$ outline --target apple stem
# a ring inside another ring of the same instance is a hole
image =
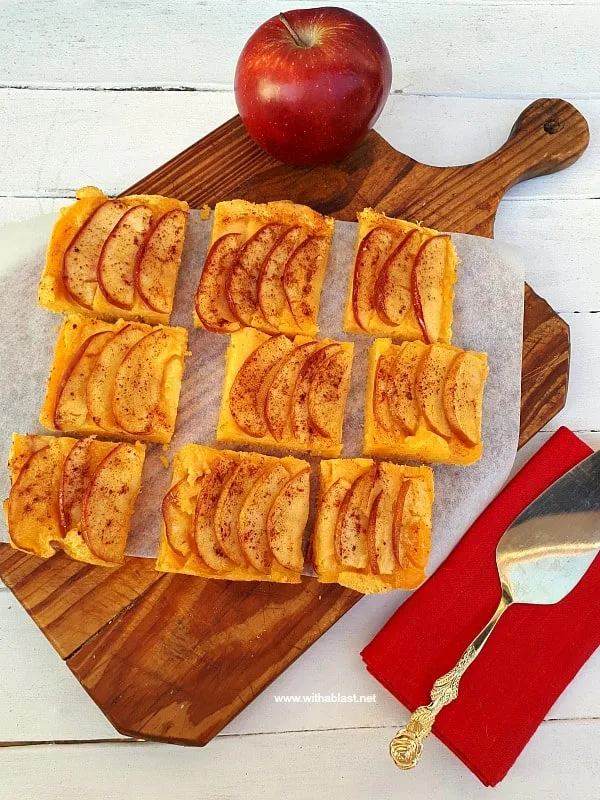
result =
[[[295,44],[299,47],[307,48],[309,45],[303,41],[299,34],[293,27],[287,18],[284,13],[279,13],[279,18],[288,31],[292,37]]]

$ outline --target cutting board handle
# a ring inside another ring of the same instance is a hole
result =
[[[538,99],[525,108],[514,124],[508,139],[500,149],[476,164],[479,181],[483,172],[487,172],[499,190],[500,198],[510,186],[521,181],[562,170],[574,163],[587,148],[589,141],[589,129],[586,119],[573,105],[561,99]]]

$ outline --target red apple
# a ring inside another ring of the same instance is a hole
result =
[[[273,157],[290,164],[303,165],[326,164],[342,159],[362,140],[380,115],[391,88],[392,67],[388,49],[378,32],[364,19],[348,10],[332,7],[310,9],[297,9],[271,18],[255,31],[246,44],[238,61],[235,78],[235,94],[239,113],[250,135]]]

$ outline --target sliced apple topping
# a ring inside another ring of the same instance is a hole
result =
[[[314,278],[325,261],[328,247],[328,240],[324,237],[309,237],[293,252],[286,264],[283,276],[283,286],[293,317],[301,330],[306,330],[307,325],[316,321],[321,287],[321,282]]]
[[[415,386],[418,369],[426,349],[422,342],[403,342],[394,363],[393,382],[388,396],[390,410],[395,421],[403,428],[405,432],[412,435],[417,431],[420,413],[418,400]]]
[[[109,430],[117,426],[112,405],[115,378],[120,365],[127,352],[139,341],[143,338],[144,333],[131,325],[126,325],[105,345],[99,354],[92,368],[86,384],[86,401],[88,412],[94,423],[105,430]]]
[[[238,535],[239,519],[240,513],[248,494],[264,469],[264,464],[251,461],[242,461],[235,469],[225,482],[218,500],[214,519],[216,537],[226,555],[240,566],[245,566],[247,562],[245,553],[241,546]]]
[[[194,520],[194,534],[196,546],[199,554],[208,567],[219,573],[232,568],[234,564],[227,555],[216,535],[215,520],[218,501],[225,483],[236,467],[235,463],[229,458],[225,456],[219,458],[212,464],[209,472],[199,478]]]
[[[241,244],[241,234],[235,233],[229,233],[221,237],[213,243],[208,253],[203,269],[195,300],[196,313],[205,329],[220,333],[231,333],[240,329],[241,325],[231,311],[227,297],[227,285],[232,268],[238,257]]]
[[[443,391],[443,406],[448,423],[454,434],[468,446],[476,446],[481,440],[483,390],[487,374],[486,365],[475,354],[468,352],[461,352],[456,355],[447,374]]]
[[[397,496],[393,524],[393,544],[395,557],[399,566],[404,569],[411,566],[424,569],[428,560],[430,549],[429,538],[421,536],[422,525],[429,530],[431,523],[430,510],[431,506],[428,492],[424,481],[418,478],[403,480]]]
[[[340,347],[336,342],[322,346],[307,359],[301,369],[295,384],[292,399],[292,408],[291,413],[294,438],[304,444],[309,441],[311,432],[309,408],[308,402],[311,385],[314,377],[318,372],[320,368]]]
[[[378,227],[369,231],[360,243],[355,260],[352,291],[352,305],[355,321],[366,333],[375,310],[373,302],[373,293],[378,274],[397,241],[397,237],[390,231],[385,228]]]
[[[88,414],[86,395],[87,382],[98,357],[105,346],[113,337],[113,333],[109,331],[102,331],[92,335],[85,340],[74,354],[62,377],[57,391],[54,412],[54,425],[59,430],[76,430],[85,424]]]
[[[280,441],[288,429],[293,399],[293,391],[302,367],[310,356],[322,347],[321,343],[315,341],[305,343],[296,347],[282,359],[266,393],[264,410],[266,422],[270,432],[276,440]]]
[[[41,537],[59,540],[61,536],[58,501],[60,472],[57,446],[46,445],[29,456],[12,486],[7,505],[7,521],[11,540],[18,548],[30,552],[39,552]]]
[[[162,503],[162,513],[165,526],[166,537],[170,547],[180,558],[187,559],[193,551],[192,545],[193,539],[193,505],[191,498],[192,487],[187,478],[183,478],[174,485],[166,494]]]
[[[334,538],[335,550],[338,561],[344,567],[363,569],[367,567],[368,561],[367,530],[373,490],[377,476],[377,465],[373,465],[353,482],[341,504],[335,527]]]
[[[277,495],[271,506],[267,520],[267,535],[271,551],[281,566],[294,571],[301,571],[304,564],[302,545],[304,532],[308,518],[310,486],[310,468],[307,467],[287,480]]]
[[[183,360],[179,352],[178,342],[163,327],[152,331],[141,338],[126,354],[117,370],[114,383],[113,412],[118,425],[125,431],[134,435],[144,435],[171,428],[175,411],[164,399],[164,388],[174,377],[181,376],[183,368]]]
[[[247,496],[240,512],[238,532],[239,541],[249,563],[259,571],[266,574],[270,571],[272,560],[272,555],[267,532],[267,522],[268,516],[275,499],[283,487],[288,482],[290,475],[286,468],[280,463],[275,466],[267,468],[252,487]]]
[[[139,295],[146,304],[156,312],[168,314],[172,308],[176,282],[183,251],[187,213],[179,209],[174,209],[162,215],[151,231],[139,255],[135,269],[135,285]]]
[[[415,385],[417,400],[421,411],[430,427],[441,436],[451,438],[453,434],[446,417],[443,401],[443,390],[450,367],[455,357],[455,351],[438,345],[433,345],[424,355],[418,368]]]
[[[273,369],[293,348],[291,341],[286,337],[282,335],[267,340],[262,344],[247,358],[234,379],[229,396],[229,404],[231,413],[238,426],[247,434],[254,437],[261,437],[267,434],[267,426],[264,410],[264,400],[267,394],[267,377]],[[262,405],[258,399],[262,392],[265,392]]]
[[[343,415],[344,401],[349,388],[352,358],[352,353],[340,347],[326,361],[322,362],[312,376],[307,401],[310,428],[311,432],[330,439],[337,438]]]
[[[281,320],[282,313],[287,304],[286,294],[284,290],[284,272],[289,259],[306,236],[304,230],[299,226],[294,226],[285,233],[274,246],[264,261],[262,265],[258,282],[258,304],[264,317],[272,326],[277,327]]]
[[[125,203],[117,200],[108,200],[98,207],[87,220],[77,233],[66,250],[63,260],[62,271],[63,284],[68,294],[74,302],[88,309],[92,308],[97,286],[97,270],[100,254],[107,238],[117,223],[126,212],[128,207]]]
[[[335,530],[341,507],[351,487],[351,483],[343,478],[339,478],[320,497],[317,509],[316,531],[328,531]],[[314,536],[312,542],[312,560],[315,565],[322,562],[329,562],[332,568],[336,568],[337,562],[336,548],[334,537]]]
[[[117,563],[121,561],[123,555],[135,500],[139,491],[141,478],[141,455],[133,445],[123,443],[118,445],[101,461],[93,475],[84,499],[81,525],[82,535],[89,548],[95,556],[108,562]]]
[[[421,239],[421,233],[414,228],[404,238],[388,257],[378,275],[373,292],[374,304],[379,315],[384,322],[391,326],[395,326],[402,323],[406,315],[412,308],[411,278],[415,259],[419,250]]]
[[[443,287],[449,249],[452,241],[448,235],[438,235],[428,239],[421,245],[415,260],[412,275],[412,294],[415,313],[426,342],[432,344],[438,342],[441,333],[444,305],[444,298]]]
[[[99,288],[108,302],[122,309],[131,309],[134,303],[135,289],[134,275],[139,256],[145,244],[152,220],[152,212],[147,206],[139,205],[131,208],[121,217],[105,241],[98,259],[97,276]]]
[[[252,326],[255,320],[255,315],[260,313],[258,305],[258,284],[263,263],[275,245],[286,231],[286,226],[276,223],[270,223],[261,228],[243,245],[230,273],[227,289],[228,301],[231,309],[235,316],[243,325]],[[264,319],[264,327],[270,330],[268,323]]]
[[[391,575],[394,571],[395,565],[392,531],[394,515],[390,494],[382,490],[377,496],[372,506],[367,528],[367,537],[370,569],[373,574]]]
[[[398,359],[394,353],[390,352],[381,355],[378,360],[375,374],[373,392],[373,412],[376,420],[387,433],[391,432],[396,428],[396,423],[390,409],[390,400],[391,396],[394,391],[394,377],[396,372]]]
[[[78,441],[72,447],[63,464],[60,478],[59,495],[59,510],[61,526],[63,533],[78,527],[81,520],[83,500],[93,474],[102,456],[94,457],[93,438],[89,437]]]

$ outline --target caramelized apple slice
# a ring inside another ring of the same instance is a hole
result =
[[[390,397],[393,391],[397,359],[393,353],[389,352],[381,355],[378,360],[375,375],[373,391],[373,411],[375,418],[381,427],[388,433],[393,431],[395,427],[395,421],[390,409]]]
[[[41,546],[41,536],[57,540],[62,538],[60,526],[58,498],[59,490],[59,460],[57,456],[58,448],[54,444],[45,446],[31,454],[21,469],[11,489],[7,504],[7,518],[10,537],[15,546],[23,550],[47,557],[53,553],[51,548]]]
[[[139,255],[134,275],[136,289],[143,301],[153,310],[160,313],[169,314],[172,308],[176,282],[183,251],[187,214],[179,209],[173,209],[162,216],[151,231]]]
[[[368,232],[359,245],[355,261],[352,291],[352,306],[355,320],[358,326],[367,332],[375,307],[373,301],[373,290],[380,270],[396,243],[397,237],[390,231],[381,227],[377,227]]]
[[[267,530],[267,522],[268,516],[275,499],[290,477],[289,473],[281,463],[266,469],[253,486],[247,496],[240,512],[238,532],[239,541],[249,563],[259,571],[266,574],[271,570],[272,557]]]
[[[457,437],[461,439],[467,446],[475,446],[481,441],[481,432],[483,391],[487,373],[486,367],[480,358],[469,352],[463,352],[457,354],[447,374],[443,392],[443,405],[448,424]]]
[[[301,330],[306,330],[307,326],[316,321],[319,303],[321,287],[321,281],[316,280],[315,276],[324,264],[328,250],[328,238],[312,236],[305,240],[292,254],[286,263],[283,275],[283,288],[294,319]]]
[[[166,538],[172,550],[181,558],[188,559],[192,552],[193,530],[193,516],[190,510],[186,510],[186,506],[194,508],[190,498],[191,487],[186,477],[172,486],[165,496],[162,503],[162,514],[165,525]]]
[[[401,349],[394,360],[392,384],[388,395],[390,408],[394,421],[400,424],[405,432],[412,435],[416,432],[420,414],[419,405],[415,386],[418,369],[422,359],[427,351],[426,346],[418,342],[406,342],[401,345]]]
[[[230,411],[237,425],[247,434],[254,437],[261,437],[267,434],[267,425],[264,412],[264,402],[267,392],[267,377],[271,371],[293,348],[291,341],[286,337],[282,335],[265,340],[245,361],[236,376],[231,387],[229,398]],[[264,392],[263,403],[260,402],[260,397]]]
[[[63,284],[72,301],[91,310],[97,286],[97,267],[101,251],[107,238],[119,220],[127,212],[127,207],[123,202],[116,200],[108,200],[98,207],[79,230],[69,245],[63,257],[62,272]]]
[[[428,239],[421,245],[415,260],[412,275],[412,284],[411,288],[415,313],[426,342],[432,344],[439,340],[441,329],[443,313],[443,285],[448,255],[448,250],[451,245],[451,238],[447,235],[438,235]]]
[[[131,208],[121,217],[105,241],[98,260],[97,277],[99,287],[108,302],[122,309],[132,309],[135,292],[134,274],[139,255],[143,248],[149,231],[152,219],[152,211],[145,206],[139,205]]]
[[[370,570],[374,574],[390,575],[394,572],[395,564],[392,535],[393,507],[389,494],[381,490],[372,505],[367,528],[367,540]]]
[[[308,399],[313,378],[320,368],[341,347],[336,342],[321,347],[306,360],[300,371],[293,390],[291,414],[292,427],[294,438],[304,444],[309,441],[311,432]]]
[[[345,401],[349,387],[351,370],[352,354],[347,350],[340,348],[321,365],[312,376],[307,401],[310,431],[330,439],[336,438],[343,416]]]
[[[82,521],[82,535],[88,547],[95,556],[108,562],[117,563],[122,560],[135,501],[140,488],[142,456],[133,445],[123,443],[116,446],[99,464],[92,478],[83,502]]]
[[[276,223],[271,223],[262,227],[243,245],[230,273],[227,287],[227,295],[230,308],[237,319],[244,325],[251,326],[255,319],[255,315],[259,313],[258,300],[258,284],[263,263],[275,245],[286,231],[286,226]],[[264,328],[273,331],[264,319]]]
[[[421,238],[420,232],[415,229],[407,234],[386,260],[377,278],[373,292],[373,301],[379,315],[384,322],[392,326],[401,324],[406,314],[412,306],[411,281],[412,272],[416,256],[419,250]]]
[[[78,527],[81,519],[83,500],[92,476],[101,457],[93,458],[93,438],[89,437],[75,442],[64,462],[61,473],[59,491],[59,512],[61,527],[63,533]]]
[[[208,567],[217,572],[222,572],[231,568],[235,565],[228,557],[217,538],[215,530],[215,517],[218,501],[225,482],[235,468],[235,463],[229,458],[224,456],[216,460],[211,466],[211,470],[199,479],[194,521],[194,535],[197,549],[199,554]]]
[[[56,396],[54,415],[54,425],[59,430],[76,430],[85,424],[88,414],[86,394],[87,388],[87,382],[98,357],[102,350],[113,337],[113,333],[109,331],[101,331],[90,336],[81,345],[73,356],[61,379]]]
[[[365,569],[368,563],[367,528],[370,510],[370,502],[377,475],[377,465],[374,464],[354,481],[342,502],[337,519],[334,535],[335,550],[337,558],[341,566],[358,569]]]
[[[216,240],[212,245],[208,253],[203,269],[195,299],[195,306],[197,315],[205,329],[220,333],[231,333],[240,329],[241,325],[232,313],[228,303],[226,287],[232,267],[238,257],[241,241],[241,235],[237,233],[228,233]]]
[[[246,566],[247,560],[243,549],[240,544],[238,533],[240,513],[248,494],[264,469],[264,463],[245,460],[239,464],[224,483],[216,507],[214,521],[216,538],[227,556],[240,566]]]
[[[107,343],[99,354],[92,368],[86,384],[86,401],[88,412],[94,423],[105,430],[111,430],[118,426],[113,413],[112,403],[116,374],[123,359],[127,353],[145,334],[137,328],[127,325],[119,331]]]
[[[169,407],[164,398],[164,384],[183,370],[183,360],[180,355],[178,342],[163,327],[152,331],[144,336],[127,352],[117,370],[114,383],[114,392],[112,400],[114,417],[118,425],[125,431],[134,435],[144,435],[171,428],[175,409]]]
[[[305,527],[308,519],[310,486],[310,469],[309,466],[288,479],[277,495],[270,509],[267,520],[267,533],[270,549],[277,561],[285,568],[299,572],[303,569],[304,561],[302,546]]]
[[[424,569],[428,560],[430,549],[430,543],[427,537],[423,537],[420,532],[422,523],[429,527],[431,523],[429,495],[424,481],[418,478],[403,480],[397,497],[393,525],[393,545],[395,558],[399,566],[404,569],[411,566]]]
[[[337,559],[335,547],[335,535],[329,532],[335,531],[341,507],[351,487],[351,483],[343,478],[339,478],[320,496],[317,511],[315,529],[316,535],[312,538],[310,550],[313,564],[316,568],[328,564],[333,569],[337,563]]]
[[[452,431],[448,423],[444,409],[443,398],[443,390],[450,367],[455,357],[455,351],[438,345],[432,345],[423,357],[417,370],[417,374],[415,383],[417,400],[421,411],[431,429],[441,436],[448,438],[452,437]]]
[[[305,343],[296,347],[282,359],[278,369],[269,385],[266,393],[264,410],[267,426],[270,432],[277,441],[281,441],[289,425],[293,399],[293,390],[302,367],[310,356],[323,346],[317,341]]]
[[[281,321],[281,315],[287,303],[283,280],[285,267],[288,261],[306,235],[302,227],[296,226],[289,229],[274,246],[264,261],[262,265],[258,282],[258,302],[261,312],[268,323],[276,328]]]

